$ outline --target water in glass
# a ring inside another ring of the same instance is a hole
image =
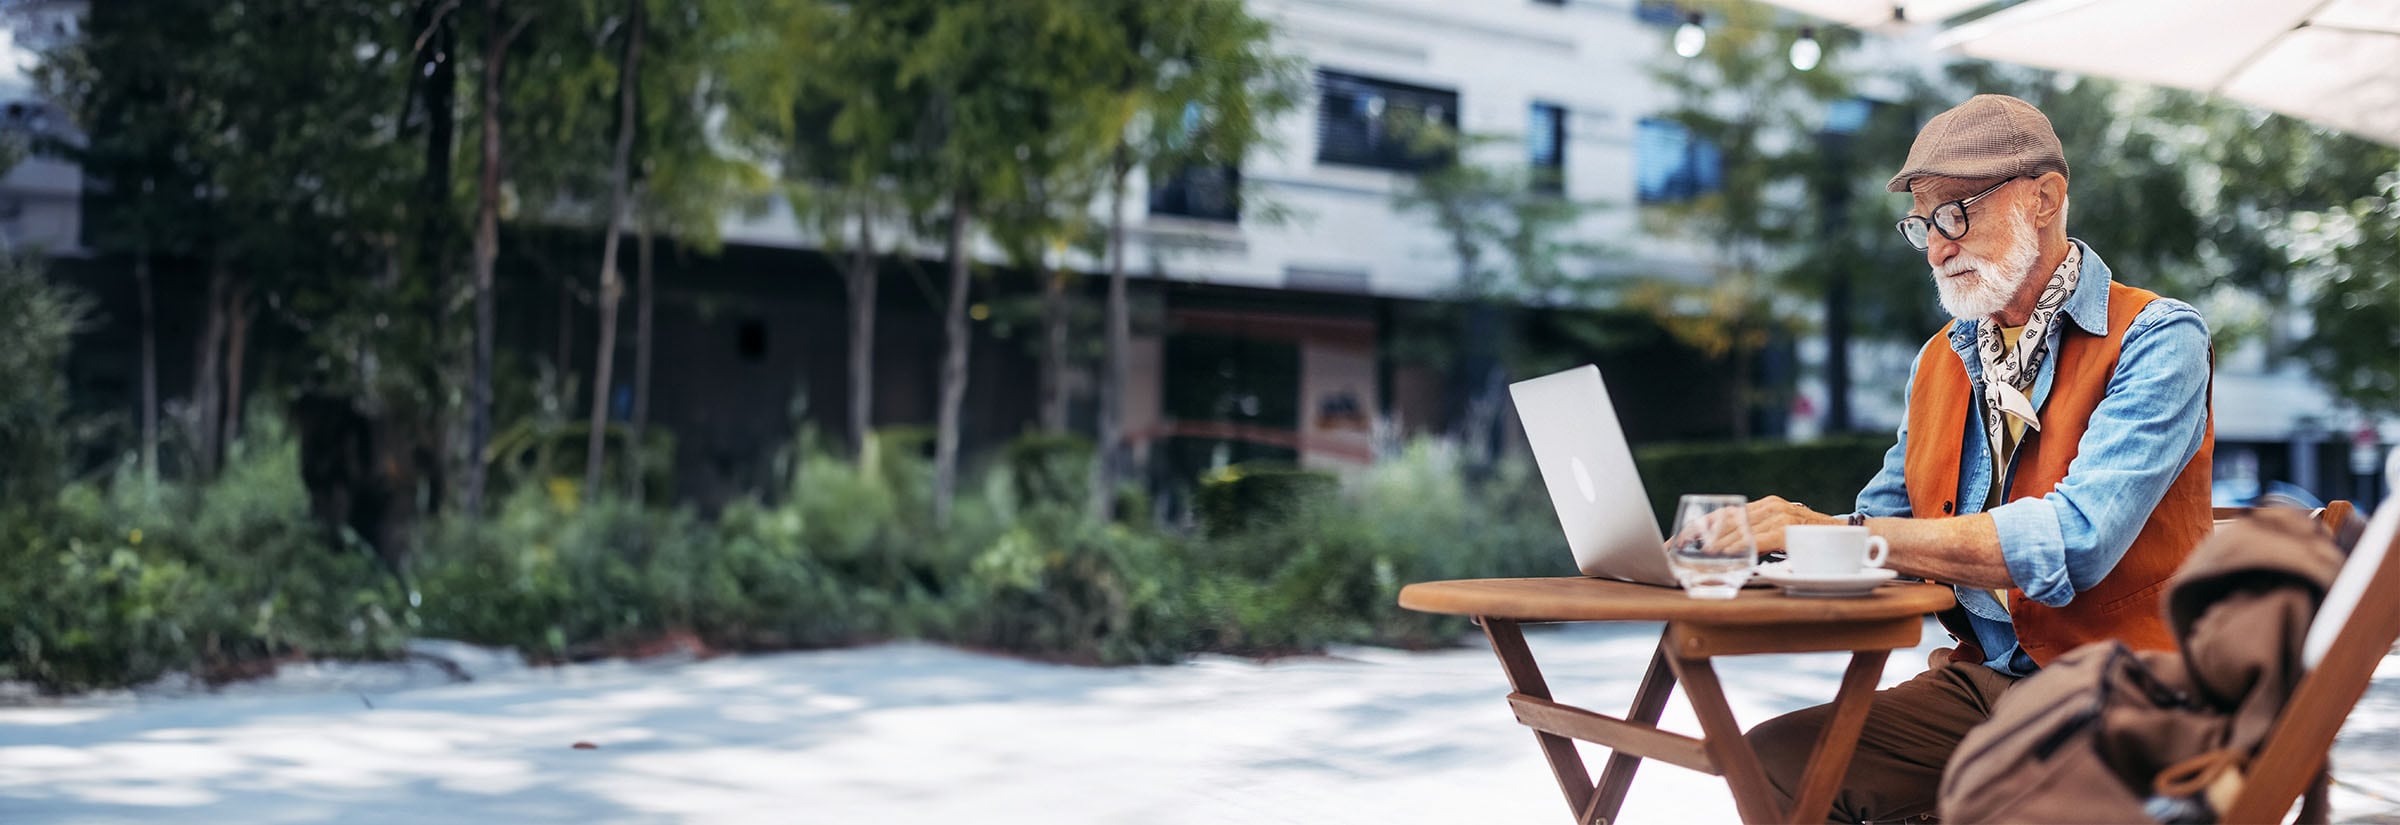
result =
[[[1688,596],[1705,599],[1732,599],[1747,581],[1755,563],[1755,544],[1743,496],[1724,494],[1691,494],[1680,497],[1676,534],[1668,541],[1666,551],[1670,563]]]

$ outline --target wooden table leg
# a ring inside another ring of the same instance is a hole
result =
[[[1703,730],[1705,747],[1711,760],[1726,779],[1734,795],[1738,814],[1747,824],[1778,822],[1784,814],[1775,803],[1772,789],[1755,754],[1732,715],[1720,682],[1708,658],[1670,656],[1669,661],[1676,678],[1683,686]]]
[[[1601,779],[1588,808],[1582,811],[1579,822],[1597,825],[1614,821],[1629,790],[1630,784],[1642,761],[1641,757],[1613,751],[1603,770]],[[1666,643],[1662,636],[1661,644],[1654,653],[1635,698],[1628,720],[1639,724],[1655,726],[1675,685],[1675,676],[1669,661]]]
[[[1482,617],[1477,620],[1483,627],[1515,692],[1542,699],[1553,699],[1517,623],[1511,620]],[[1535,736],[1566,798],[1571,814],[1581,820],[1590,804],[1595,789],[1575,744],[1566,737],[1537,730]]]
[[[1856,650],[1833,702],[1833,712],[1812,751],[1790,819],[1794,822],[1815,823],[1826,821],[1832,801],[1846,773],[1870,706],[1872,697],[1890,652],[1886,650]]]

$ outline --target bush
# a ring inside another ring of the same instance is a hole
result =
[[[1397,606],[1397,590],[1411,582],[1455,578],[1573,574],[1554,513],[1529,467],[1520,461],[1505,462],[1482,484],[1469,484],[1458,451],[1441,442],[1418,442],[1399,457],[1360,471],[1339,494],[1310,500],[1283,518],[1211,538],[1193,553],[1195,608],[1204,646],[1236,652],[1288,652],[1344,642],[1375,642],[1417,647],[1449,643],[1467,629],[1465,620],[1404,611]]]
[[[1222,536],[1279,522],[1318,503],[1338,490],[1338,480],[1332,475],[1262,461],[1221,467],[1203,479],[1194,498],[1194,510],[1204,535]]]
[[[1053,505],[1065,508],[1083,507],[1090,493],[1095,447],[1090,439],[1076,435],[1037,433],[1018,438],[1004,449],[1005,469],[1013,481],[1012,488],[1016,501],[1030,505]]]
[[[1753,499],[1773,494],[1806,504],[1821,513],[1838,514],[1850,512],[1857,496],[1880,468],[1883,454],[1894,443],[1886,436],[1848,436],[1801,444],[1766,442],[1666,445],[1636,450],[1636,461],[1654,512],[1663,526],[1671,520],[1680,495],[1687,493],[1736,493]]]
[[[250,436],[232,446],[222,476],[203,485],[165,484],[152,496],[129,466],[107,483],[70,486],[52,507],[18,507],[0,515],[0,605],[5,605],[7,637],[0,640],[0,679],[22,679],[53,692],[137,684],[173,671],[190,671],[212,681],[246,675],[281,659],[307,657],[380,658],[402,651],[412,618],[398,588],[363,550],[330,547],[310,518],[297,470],[297,446],[274,418],[254,419]]]
[[[426,631],[439,637],[512,646],[534,658],[556,659],[594,653],[599,645],[630,640],[665,629],[673,621],[666,591],[652,577],[653,557],[681,558],[682,548],[661,546],[690,539],[688,513],[637,509],[611,496],[585,508],[569,497],[563,504],[528,486],[510,495],[493,519],[451,518],[436,526],[411,558],[414,581],[423,597],[422,618]]]
[[[901,432],[897,449],[879,433],[857,463],[826,454],[804,433],[790,458],[790,487],[774,500],[736,503],[709,526],[682,512],[639,511],[614,500],[573,508],[532,493],[513,497],[493,521],[453,520],[415,554],[428,632],[475,642],[515,646],[540,659],[579,658],[627,648],[660,633],[689,631],[714,647],[749,650],[823,646],[886,637],[928,638],[1098,664],[1162,660],[1186,648],[1174,603],[1172,538],[1084,519],[1081,473],[1056,454],[1074,449],[1063,442],[1026,447],[959,497],[946,529],[930,523],[931,468]],[[1025,467],[1043,477],[1028,483],[1012,467]],[[1078,477],[1072,495],[1059,482]]]
[[[1165,662],[1197,649],[1272,655],[1356,642],[1423,646],[1448,643],[1469,629],[1464,620],[1401,611],[1394,600],[1401,585],[1431,579],[1572,573],[1557,521],[1529,464],[1512,460],[1470,478],[1454,449],[1431,441],[1348,477],[1255,467],[1216,480],[1211,530],[1195,536],[1089,518],[1082,489],[1089,449],[1065,438],[1019,445],[962,491],[946,527],[930,522],[930,466],[905,433],[874,439],[860,462],[828,456],[804,433],[785,463],[788,486],[773,497],[731,505],[711,522],[683,509],[643,508],[609,496],[588,504],[525,486],[484,519],[453,514],[423,530],[407,571],[421,604],[413,614],[363,551],[330,548],[308,519],[289,438],[263,424],[215,485],[168,489],[150,506],[131,479],[71,490],[53,520],[0,517],[0,540],[26,550],[0,557],[13,636],[0,678],[27,678],[62,689],[139,681],[179,667],[211,672],[292,655],[384,656],[395,652],[408,631],[516,648],[538,661],[570,660],[640,651],[663,635],[692,634],[715,649],[766,650],[846,644],[882,638],[923,638],[1077,663]]]
[[[1192,648],[1193,633],[1185,612],[1187,600],[1182,542],[1168,535],[1115,523],[1099,523],[1080,516],[1080,511],[1050,510],[1028,514],[994,539],[974,560],[967,574],[973,617],[951,641],[1086,663],[1111,664],[1169,661]]]

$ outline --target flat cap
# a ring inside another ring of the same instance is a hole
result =
[[[1917,135],[1901,171],[1889,180],[1886,188],[1892,192],[1908,192],[1912,178],[1930,176],[1972,180],[2037,176],[2054,170],[2064,176],[2069,172],[2061,145],[2050,120],[2032,105],[2016,97],[1982,93],[1930,119]]]

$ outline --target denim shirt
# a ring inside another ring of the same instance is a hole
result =
[[[1974,349],[1979,319],[1955,324],[1947,340],[1976,390],[1965,422],[1958,495],[1959,515],[1988,512],[1994,520],[2004,561],[2014,583],[2031,601],[2061,607],[2105,577],[2124,555],[2164,493],[2206,439],[2210,368],[2210,336],[2198,311],[2181,301],[2161,298],[2145,306],[2126,331],[2118,364],[2077,448],[2067,476],[2049,493],[1992,506],[1994,459],[1982,422],[1982,364]],[[1958,586],[1958,601],[1968,614],[1989,668],[2013,676],[2029,675],[2038,667],[2018,645],[2011,618],[1989,590]],[[2062,307],[2062,315],[2092,335],[2107,335],[2109,268],[2089,246],[2076,239],[2083,252],[2078,288]],[[1870,517],[1912,517],[1905,481],[1906,422],[1878,472],[1858,496],[1856,511]],[[2040,410],[2049,398],[2059,359],[2046,357],[2028,399]],[[2046,334],[2051,353],[2057,354],[2063,323],[2054,323]]]

